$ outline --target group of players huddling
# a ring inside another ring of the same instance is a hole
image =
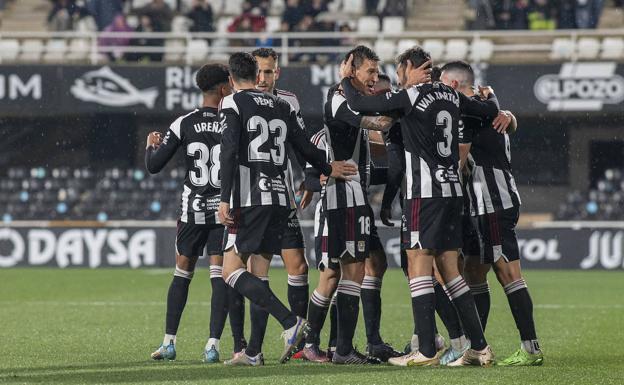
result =
[[[150,357],[159,361],[176,359],[176,334],[197,260],[202,255],[209,257],[212,290],[209,338],[203,354],[204,362],[219,362],[219,342],[228,314],[234,340],[234,355],[225,365],[264,365],[262,347],[269,313],[283,326],[284,349],[279,361],[283,363],[292,357],[320,363],[363,364],[386,362],[396,366],[467,365],[491,366],[495,358],[484,334],[490,307],[489,289],[486,277],[491,266],[504,290],[521,338],[520,350],[497,364],[516,366],[542,365],[543,357],[535,332],[532,301],[521,273],[515,229],[521,201],[511,172],[509,134],[516,130],[516,119],[509,111],[501,111],[491,87],[474,87],[474,73],[469,64],[457,61],[434,69],[430,55],[419,47],[410,48],[397,58],[398,89],[393,89],[389,77],[379,73],[379,58],[371,49],[360,45],[349,52],[340,66],[341,82],[330,88],[324,108],[324,127],[309,138],[294,94],[274,88],[279,75],[277,54],[270,48],[231,55],[228,65],[206,64],[197,72],[196,81],[203,94],[203,106],[175,120],[166,133],[152,132],[147,136],[146,166],[150,173],[158,173],[179,149],[184,151],[187,170],[182,197],[182,213],[177,226],[175,272],[167,297],[166,328],[163,343]],[[380,218],[389,225],[391,204],[400,189],[402,198],[402,263],[411,295],[414,324],[412,340],[401,353],[383,341],[380,332],[382,282],[387,263],[367,195],[369,184],[386,184]],[[315,246],[321,278],[310,296],[303,235],[297,217],[297,205],[305,210],[317,191],[321,195],[315,210]],[[281,255],[288,274],[288,309],[269,287],[268,271],[273,255]],[[352,344],[361,299],[367,339],[366,355],[357,351]],[[386,149],[388,168],[375,168],[370,157],[370,142],[379,141]],[[329,312],[331,323],[328,351],[320,350],[320,333]],[[251,333],[248,344],[244,335],[244,297],[250,301]],[[438,332],[434,318],[437,311],[450,336],[449,346]],[[305,168],[305,182],[297,189],[293,183],[297,165]]]

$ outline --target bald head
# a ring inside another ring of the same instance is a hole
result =
[[[474,81],[474,72],[472,68],[468,63],[461,61],[455,61],[448,63],[441,68],[441,73],[440,80],[445,84],[463,93],[467,93],[471,92]]]

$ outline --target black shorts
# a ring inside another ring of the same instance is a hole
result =
[[[357,206],[359,207],[342,208],[320,212],[318,221],[319,225],[317,231],[315,242],[318,266],[322,270],[325,266],[334,269],[339,269],[339,262],[342,258],[349,257],[359,261],[363,262],[369,253],[370,237],[372,230],[371,221],[373,223],[372,212],[368,206]],[[320,254],[320,261],[318,257]]]
[[[227,230],[224,242],[224,249],[227,250],[233,246],[237,253],[250,254],[266,254],[277,255],[281,254],[284,231],[290,210],[288,208],[280,206],[253,206],[234,209],[230,212],[234,221],[234,225],[227,227]]]
[[[477,222],[476,218],[471,216],[465,213],[462,217],[462,223],[463,243],[461,253],[464,257],[473,256],[480,256],[481,252],[479,232],[477,230]]]
[[[492,264],[497,262],[501,257],[507,262],[518,260],[520,253],[515,228],[517,224],[519,216],[519,207],[513,207],[508,209],[489,214],[481,215],[477,216],[479,232],[482,242],[482,247],[481,262],[484,264]]]
[[[462,226],[463,200],[460,196],[453,198],[416,198],[406,200],[403,206],[402,225],[402,241],[405,249],[418,249],[447,250],[458,249],[462,247]]]
[[[202,224],[191,224],[178,220],[177,225],[177,232],[175,245],[177,253],[188,257],[193,257],[217,255],[223,255],[222,250],[222,243],[225,229],[223,225],[217,224],[208,225]]]
[[[283,236],[281,249],[305,249],[305,245],[304,238],[299,221],[297,215],[297,211],[298,210],[294,209],[290,211],[285,229]]]

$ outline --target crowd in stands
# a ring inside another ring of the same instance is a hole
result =
[[[624,217],[624,170],[612,169],[607,169],[595,186],[585,193],[578,191],[574,191],[568,194],[567,200],[561,204],[556,215],[557,219],[562,220],[622,220]]]
[[[513,30],[543,30],[566,29],[593,29],[597,28],[606,0],[468,0],[470,13],[467,18],[467,28],[473,30],[486,30],[490,29]],[[624,0],[615,0],[614,5],[621,8],[624,4]]]

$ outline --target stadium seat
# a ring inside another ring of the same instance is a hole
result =
[[[464,60],[468,54],[468,50],[469,46],[467,41],[463,39],[449,39],[446,43],[446,48],[445,52],[444,59],[448,61],[457,60]]]
[[[202,39],[197,39],[195,40],[190,40],[190,41],[187,47],[187,52],[192,62],[200,62],[206,59],[209,49],[207,41]]]
[[[343,0],[342,12],[349,14],[358,15],[360,15],[364,13],[364,0]]]
[[[375,42],[374,46],[374,50],[377,54],[382,62],[391,62],[394,60],[396,47],[394,42],[390,40],[380,39]]]
[[[396,53],[397,55],[402,53],[408,49],[418,45],[418,41],[410,39],[400,39],[397,44],[396,47]]]
[[[76,27],[76,31],[79,32],[95,32],[97,31],[97,27],[95,23],[95,20],[91,17],[85,17],[77,21]],[[138,24],[138,18],[137,20],[137,26]]]
[[[608,37],[603,39],[601,49],[601,53],[600,55],[601,59],[620,59],[624,52],[624,39],[620,38],[614,38]]]
[[[24,61],[39,61],[43,52],[44,46],[42,40],[36,39],[27,39],[22,42],[21,49],[22,53],[21,54],[20,59]]]
[[[73,39],[70,43],[67,58],[73,61],[80,61],[85,60],[88,58],[90,51],[90,45],[89,40],[85,39]]]
[[[239,16],[242,12],[243,0],[226,0],[224,3],[223,14],[228,15]]]
[[[555,38],[552,43],[550,57],[552,59],[569,59],[574,55],[575,51],[575,43],[573,40],[566,38]]]
[[[42,59],[46,62],[58,62],[63,60],[67,51],[67,43],[65,39],[51,39],[46,42],[45,53]]]
[[[359,32],[379,32],[380,26],[380,22],[378,17],[374,16],[363,16],[358,19],[357,30]]]
[[[17,39],[4,39],[0,41],[0,62],[5,61],[14,61],[17,59],[20,49],[20,45]]]
[[[404,31],[405,25],[405,21],[404,17],[400,16],[388,16],[383,18],[382,25],[382,32],[387,33],[400,33]]]
[[[269,10],[269,14],[275,16],[279,16],[281,20],[281,14],[282,16],[284,9],[285,11],[286,4],[285,0],[271,0],[270,3]]]
[[[269,16],[267,17],[266,18],[266,29],[268,32],[272,32],[279,31],[281,28],[281,17],[279,16]]]
[[[583,37],[578,40],[577,45],[577,52],[578,58],[583,59],[593,59],[597,58],[600,51],[600,41],[596,38]]]
[[[476,39],[472,42],[470,50],[470,57],[469,55],[470,60],[475,62],[486,61],[490,60],[493,54],[493,44],[491,40]]]
[[[177,61],[181,60],[183,55],[185,51],[185,45],[184,40],[168,39],[165,43],[165,53],[164,57],[165,61]]]
[[[443,41],[438,39],[428,39],[423,42],[423,48],[424,50],[429,52],[433,58],[441,58],[443,55],[445,46]]]
[[[228,32],[227,31],[229,26],[235,18],[231,16],[223,16],[218,19],[217,26],[217,32],[222,33]]]
[[[188,32],[191,24],[192,23],[187,17],[183,16],[175,16],[172,21],[171,28],[172,28],[172,32],[177,33],[181,33]]]
[[[126,17],[126,21],[128,25],[134,29],[136,29],[139,25],[139,20],[138,16],[134,15],[127,15]]]

